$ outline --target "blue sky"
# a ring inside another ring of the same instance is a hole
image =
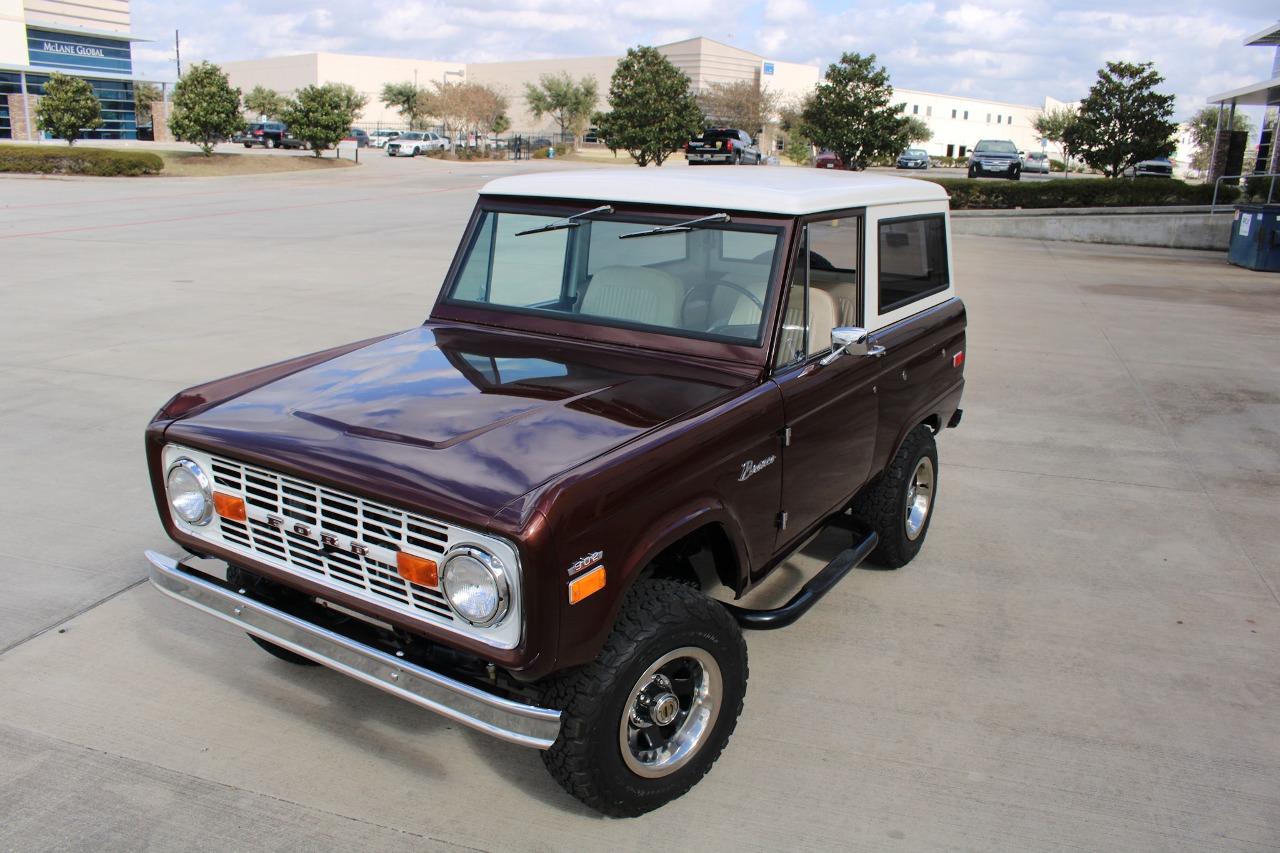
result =
[[[374,0],[370,2],[312,0],[132,0],[133,30],[156,40],[134,47],[139,72],[172,79],[172,30],[182,30],[184,60],[224,61],[321,50],[441,60],[480,61],[619,53],[636,44],[659,44],[699,35],[734,44],[773,59],[827,65],[843,51],[875,52],[897,86],[1038,105],[1046,94],[1065,101],[1082,98],[1101,64],[1108,59],[1153,60],[1167,79],[1166,89],[1177,94],[1180,119],[1204,102],[1207,95],[1270,77],[1273,49],[1241,47],[1241,39],[1278,19],[1274,0],[1220,3],[1028,2],[976,0],[899,3],[823,0],[772,0],[768,3],[718,0]]]

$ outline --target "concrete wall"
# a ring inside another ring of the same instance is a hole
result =
[[[1230,210],[1210,214],[1208,207],[1174,207],[1170,208],[1129,208],[1028,211],[956,211],[951,214],[952,233],[985,236],[1190,249],[1227,250],[1233,214]]]
[[[397,111],[382,104],[380,98],[383,86],[388,83],[413,82],[426,89],[433,82],[461,83],[465,78],[456,74],[445,77],[446,72],[466,72],[464,63],[349,55],[320,52],[317,56],[316,82],[321,84],[330,82],[350,84],[367,97],[367,103],[359,120],[368,126],[386,122],[399,127],[404,121]]]
[[[762,74],[760,78],[761,85],[778,95],[781,105],[800,99],[811,93],[821,80],[825,69],[820,69],[816,66],[785,62],[767,61],[773,68],[773,74]]]
[[[0,63],[25,66],[29,64],[22,0],[0,0]]]
[[[33,24],[46,23],[128,33],[130,28],[129,0],[24,0],[25,12]]]
[[[40,98],[34,95],[8,94],[7,100],[10,117],[11,139],[15,141],[36,141],[39,137],[39,131],[37,127],[36,108]]]
[[[299,89],[318,82],[319,54],[313,53],[242,61],[221,63],[221,67],[228,75],[232,86],[239,87],[246,95],[254,86],[261,85],[285,95],[291,95]]]

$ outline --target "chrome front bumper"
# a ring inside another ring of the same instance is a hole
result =
[[[224,588],[185,570],[179,561],[152,551],[144,552],[151,565],[150,580],[164,594],[228,622],[253,635],[431,711],[508,742],[543,749],[549,748],[559,735],[560,712],[505,699],[421,667]]]

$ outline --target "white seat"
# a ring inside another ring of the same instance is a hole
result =
[[[831,342],[830,332],[836,326],[837,310],[834,298],[824,291],[811,288],[809,303],[810,321],[809,326],[810,330],[807,355],[829,351]],[[790,289],[787,307],[784,318],[784,327],[780,347],[785,354],[793,353],[800,349],[804,330],[804,286],[793,285]],[[789,356],[784,356],[783,364],[791,360]]]
[[[593,276],[582,298],[580,313],[643,324],[675,328],[681,325],[680,313],[684,298],[684,287],[680,280],[665,272],[644,267],[611,266],[599,269]]]

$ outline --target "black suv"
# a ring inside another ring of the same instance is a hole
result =
[[[968,177],[996,176],[1005,177],[1011,180],[1020,180],[1021,164],[1019,153],[1015,144],[1008,140],[980,140],[970,153],[968,164]]]
[[[250,122],[245,133],[236,137],[231,141],[241,143],[247,148],[257,144],[269,149],[276,148],[304,148],[306,144],[290,135],[287,128],[282,122]]]

